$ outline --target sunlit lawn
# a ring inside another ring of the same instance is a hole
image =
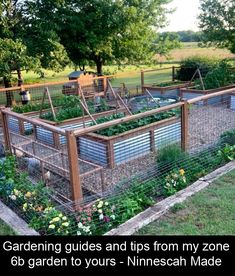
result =
[[[208,188],[200,192],[193,196],[184,203],[175,205],[163,218],[156,221],[141,229],[136,235],[235,235],[235,170],[234,170],[225,176],[217,180]]]
[[[16,235],[16,233],[4,222],[0,219],[0,235]]]

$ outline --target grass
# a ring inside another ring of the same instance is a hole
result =
[[[16,235],[16,234],[5,222],[0,219],[0,235],[2,236],[4,235],[9,236]]]
[[[138,231],[137,235],[235,235],[235,200],[234,202],[235,194],[235,169],[233,171],[215,181],[211,186],[195,195],[183,203],[182,204],[178,204],[171,208],[169,212],[161,219],[150,224]]]
[[[235,58],[235,55],[231,54],[228,50],[224,49],[206,48],[202,48],[198,47],[197,43],[191,42],[187,43],[184,43],[182,48],[171,51],[170,56],[171,56],[170,60],[162,59],[158,61],[162,63],[151,66],[147,65],[134,66],[130,65],[120,67],[115,65],[109,66],[104,66],[103,71],[105,75],[118,74],[118,77],[113,78],[112,83],[114,87],[120,87],[122,83],[129,87],[135,87],[140,85],[140,71],[148,69],[156,69],[169,67],[174,66],[178,66],[181,60],[194,55],[207,56],[221,58]],[[71,67],[67,67],[64,71],[58,73],[48,70],[44,70],[45,77],[41,79],[38,75],[31,71],[22,73],[25,84],[40,83],[54,82],[61,81],[66,81],[70,72],[75,70]],[[171,70],[165,70],[158,72],[158,74],[150,72],[145,74],[145,83],[148,84],[164,82],[171,80]],[[89,71],[96,71],[96,67],[91,67],[86,69]]]

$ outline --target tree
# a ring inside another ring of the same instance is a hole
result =
[[[15,49],[19,50],[19,48],[24,49],[22,53],[18,52],[16,54],[20,56],[22,54],[23,62],[17,62],[17,66],[12,66],[16,69],[10,69],[6,75],[4,72],[4,76],[0,74],[0,77],[4,77],[4,82],[7,88],[11,83],[11,74],[16,70],[18,77],[18,83],[20,84],[22,80],[21,71],[25,68],[32,68],[30,63],[27,67],[25,63],[27,57],[28,63],[31,60],[40,60],[40,64],[38,61],[34,64],[41,67],[34,68],[38,73],[41,68],[50,69],[57,71],[61,70],[69,63],[69,59],[63,46],[59,42],[59,38],[56,33],[50,30],[50,26],[44,24],[44,22],[40,22],[30,11],[30,7],[27,0],[2,0],[0,4],[0,37],[7,40],[2,41],[2,46],[6,42],[4,49],[4,52],[2,48],[2,55],[6,56],[9,51],[6,49]],[[10,64],[14,57],[10,56]],[[20,67],[22,63],[24,67]]]
[[[179,40],[179,35],[178,37],[177,33],[171,32],[173,33],[168,32],[170,33],[165,33],[159,34],[155,42],[155,50],[157,54],[161,57],[166,57],[164,58],[169,59],[170,57],[170,51],[177,48],[181,48],[181,44]]]
[[[228,48],[231,52],[235,53],[235,0],[201,0],[201,12],[199,16],[199,26],[202,30],[204,34],[204,42],[210,45],[213,44],[219,47]]]
[[[2,39],[0,37],[0,76],[2,76],[4,81],[5,87],[11,87],[11,83],[12,73],[13,71],[22,70],[36,70],[40,67],[40,63],[38,59],[28,56],[26,46],[21,42],[23,41],[18,40],[6,39],[8,38]],[[12,104],[13,98],[13,94],[10,92],[6,92],[7,102],[7,106],[11,106]]]
[[[52,0],[39,0],[37,1],[29,1],[34,9],[34,14],[42,21],[46,22],[60,38],[60,41],[64,46],[71,60],[78,66],[83,67],[87,64],[96,64],[97,72],[101,76],[103,65],[115,62],[119,64],[124,63],[137,63],[150,61],[154,54],[154,45],[155,31],[153,27],[157,28],[165,24],[165,15],[167,11],[165,5],[172,0],[101,0],[60,0],[54,1],[54,5]],[[51,16],[47,15],[49,9]]]

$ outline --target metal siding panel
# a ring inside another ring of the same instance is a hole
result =
[[[78,140],[79,140],[79,144],[80,156],[81,158],[89,160],[97,163],[101,165],[107,165],[107,149],[106,145],[103,144],[86,138],[79,137]]]
[[[121,141],[114,144],[114,153],[115,163],[118,164],[131,160],[137,157],[145,154],[150,152],[150,136],[149,132],[143,134]]]
[[[52,131],[50,131],[38,126],[36,126],[36,136],[37,140],[41,141],[42,142],[49,145],[54,145],[54,142],[53,135]]]
[[[182,94],[182,98],[188,100],[201,96],[203,96],[203,94],[197,93],[183,92]],[[200,105],[203,105],[203,101],[200,101],[194,104]]]
[[[8,128],[12,131],[16,133],[20,133],[20,130],[19,123],[18,119],[15,118],[11,116],[8,116],[7,125],[8,123]]]
[[[230,107],[232,110],[235,110],[235,96],[231,96],[231,100]]]
[[[181,141],[181,122],[177,122],[177,123],[162,127],[154,131],[155,140],[155,144],[157,148],[160,148],[165,146],[171,144]]]

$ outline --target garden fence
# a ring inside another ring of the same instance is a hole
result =
[[[85,128],[65,129],[49,125],[41,121],[15,113],[6,108],[2,110],[2,117],[6,147],[17,156],[19,170],[25,169],[29,174],[30,181],[35,182],[42,179],[52,191],[53,202],[56,209],[74,222],[67,234],[102,234],[143,210],[154,202],[172,194],[178,189],[183,188],[226,162],[221,156],[221,146],[224,133],[235,129],[235,88],[183,101],[170,105],[131,115],[123,114],[113,120],[91,125]],[[45,234],[60,234],[51,228]],[[170,185],[171,181],[175,181],[176,186]],[[90,221],[92,212],[92,226]],[[31,223],[31,216],[27,219]],[[82,224],[77,225],[74,221]],[[102,213],[97,212],[102,209]]]

